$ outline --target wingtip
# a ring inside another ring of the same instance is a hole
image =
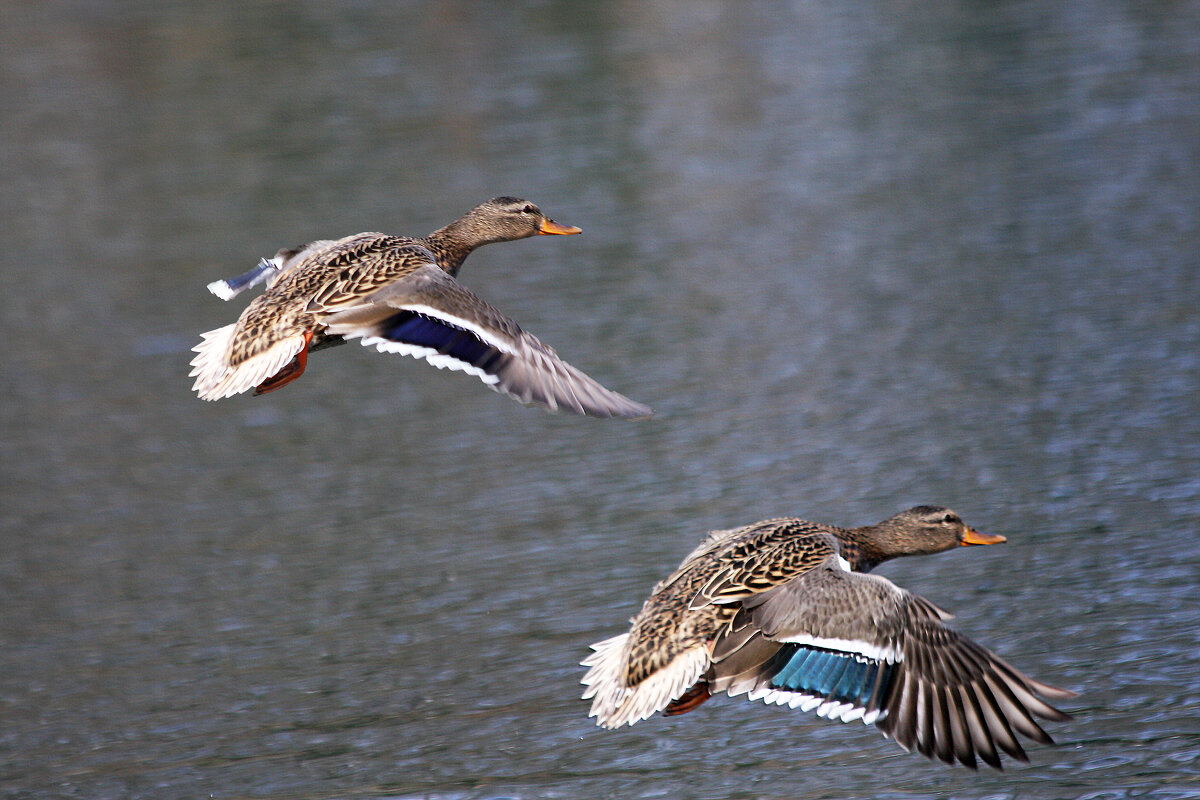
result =
[[[632,421],[643,421],[652,419],[656,413],[653,408],[641,404],[633,403],[634,407],[627,413],[621,415],[622,418]]]
[[[229,284],[226,280],[222,279],[207,284],[207,289],[215,296],[224,301],[229,301],[233,299],[237,293]]]
[[[618,395],[619,401],[615,403],[607,402],[598,403],[594,402],[585,403],[577,401],[572,403],[547,401],[540,398],[526,404],[539,406],[551,412],[566,412],[598,419],[618,419],[636,421],[647,420],[653,417],[655,413],[654,409]]]
[[[1036,692],[1046,698],[1056,700],[1068,700],[1081,696],[1078,692],[1055,686],[1031,679],[1028,679]]]
[[[650,419],[656,413],[651,407],[631,399],[622,394],[612,391],[596,383],[597,391],[588,396],[575,394],[575,403],[563,407],[579,414],[599,418],[627,419],[636,421]]]

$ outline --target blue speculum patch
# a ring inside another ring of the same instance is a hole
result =
[[[381,327],[380,335],[391,340],[417,346],[427,347],[488,372],[501,355],[500,351],[481,340],[473,333],[440,320],[410,311],[403,311],[386,320]]]
[[[870,699],[878,676],[883,672],[881,686],[885,686],[890,677],[891,665],[857,654],[841,652],[792,643],[776,658],[783,663],[770,681],[770,688],[795,692],[865,706]]]

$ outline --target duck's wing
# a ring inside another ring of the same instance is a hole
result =
[[[244,291],[268,279],[270,275],[278,270],[280,265],[276,260],[263,258],[257,265],[247,272],[232,278],[214,281],[206,285],[210,292],[219,298],[226,301],[231,300]]]
[[[236,277],[214,281],[206,285],[210,292],[222,300],[229,301],[245,291],[265,281],[275,282],[282,274],[294,269],[316,254],[337,244],[335,240],[316,240],[300,247],[279,249],[271,259],[262,258],[255,267]]]
[[[1028,760],[1015,734],[1049,745],[1053,741],[1033,718],[1062,722],[1070,717],[1041,699],[1066,699],[1074,694],[1031,679],[986,649],[942,624],[947,615],[929,602],[878,576],[847,572],[832,558],[826,563],[768,591],[745,597],[726,637],[713,648],[717,677],[713,688],[819,713],[824,718],[870,722],[906,749],[975,768],[977,758],[1000,769],[1000,750],[1021,761]]]
[[[539,405],[551,410],[564,409],[594,417],[649,417],[653,410],[610,390],[559,358],[555,352],[436,266],[428,264],[363,297],[318,314],[327,334],[361,339],[362,345],[424,359],[436,367],[457,370],[476,376],[493,390],[509,395],[520,402]]]
[[[729,605],[784,585],[801,575],[839,557],[837,538],[824,526],[795,518],[782,518],[762,521],[731,532],[713,535],[684,562],[681,571],[698,562],[711,562],[707,569],[709,577],[691,599],[691,607],[697,608],[710,604]]]
[[[366,231],[334,241],[318,240],[299,248],[280,250],[275,257],[233,282],[242,290],[269,277],[269,288],[245,308],[236,323],[202,334],[202,341],[196,347],[190,376],[197,378],[193,388],[203,400],[217,400],[260,386],[308,351],[319,318],[362,303],[365,297],[423,265],[432,264],[434,257],[427,249],[407,238]],[[317,345],[336,342],[321,335]]]
[[[653,592],[658,593],[697,567],[711,559],[712,555],[723,547],[731,540],[745,533],[745,528],[711,530],[705,539],[691,552],[684,559],[676,570],[657,584]]]

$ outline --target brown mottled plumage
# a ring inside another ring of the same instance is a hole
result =
[[[228,299],[274,272],[265,292],[249,304],[235,324],[205,333],[192,363],[198,396],[212,401],[256,387],[256,394],[272,391],[296,379],[304,371],[308,353],[354,337],[380,350],[423,358],[435,366],[472,373],[491,388],[523,402],[600,417],[645,417],[652,410],[609,390],[560,359],[554,351],[458,283],[454,277],[469,253],[481,245],[542,234],[575,234],[580,229],[553,223],[534,205],[518,198],[498,197],[473,209],[460,219],[420,239],[365,232],[334,241],[323,240],[292,250],[283,250],[241,278],[210,284],[210,289]]]
[[[637,722],[659,712],[669,715],[686,713],[720,691],[813,711],[830,718],[871,722],[906,749],[974,767],[976,756],[999,769],[999,750],[1027,761],[1015,732],[1045,744],[1052,741],[1032,717],[1059,721],[1070,718],[1037,697],[1064,699],[1074,694],[1036,681],[942,624],[947,615],[929,602],[880,577],[863,574],[880,562],[897,556],[936,553],[960,545],[1003,543],[1004,537],[974,532],[952,510],[920,505],[872,526],[848,529],[791,518],[766,520],[733,530],[714,532],[655,588],[633,621],[629,632],[594,644],[584,682],[598,724],[612,728]]]

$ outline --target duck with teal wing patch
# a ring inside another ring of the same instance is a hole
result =
[[[486,386],[526,404],[591,416],[637,418],[651,416],[651,409],[608,389],[563,360],[550,348],[459,283],[455,276],[467,256],[480,245],[541,235],[572,235],[581,229],[551,221],[533,203],[513,197],[498,197],[476,207],[456,221],[422,238],[362,233],[336,240],[318,240],[299,248],[283,250],[239,277],[209,284],[212,292],[227,300],[263,281],[268,288],[245,308],[237,322],[203,334],[192,362],[195,392],[204,400],[217,400],[252,389],[256,395],[274,391],[297,379],[305,371],[309,353],[353,338],[374,349],[420,358],[437,367],[461,371],[479,378]]]
[[[906,750],[975,769],[978,759],[1001,769],[1000,751],[1022,761],[1028,760],[1017,734],[1047,745],[1053,741],[1034,718],[1060,722],[1071,718],[1045,701],[1072,698],[1074,693],[1036,681],[943,623],[950,615],[920,597],[868,572],[882,561],[899,556],[939,553],[957,546],[998,544],[1006,538],[973,530],[953,511],[939,506],[917,506],[874,525],[848,529],[791,518],[766,520],[733,530],[714,532],[654,589],[627,633],[591,645],[594,653],[585,660],[584,699],[592,699],[590,715],[608,729],[635,723],[660,712],[668,716],[689,712],[718,692],[814,712],[824,718],[872,724]]]

